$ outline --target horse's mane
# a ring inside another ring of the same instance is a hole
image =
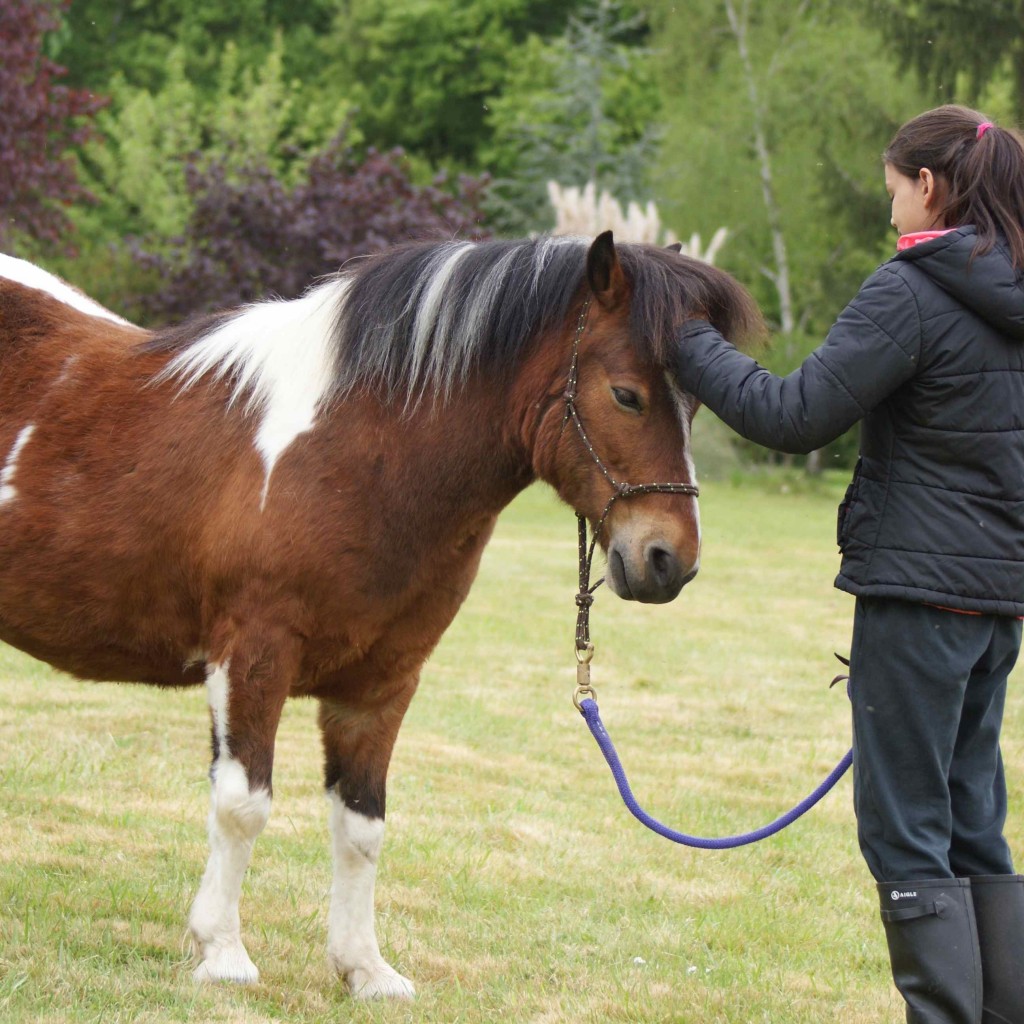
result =
[[[359,263],[342,275],[350,283],[339,306],[337,324],[337,386],[342,392],[364,383],[382,384],[390,394],[432,391],[448,394],[476,367],[498,375],[516,367],[522,348],[544,331],[564,321],[571,303],[582,292],[589,238],[543,237],[529,240],[405,245]],[[650,246],[623,244],[616,247],[625,274],[632,281],[631,334],[643,357],[665,366],[676,331],[689,310],[706,309],[728,336],[756,334],[759,315],[745,291],[721,271],[675,252]]]
[[[208,372],[234,379],[236,397],[246,392],[250,401],[260,402],[263,384],[303,367],[317,376],[321,402],[366,387],[390,397],[449,396],[475,369],[498,377],[511,374],[531,340],[565,321],[573,302],[584,294],[589,238],[544,237],[513,241],[414,243],[352,262],[296,301],[263,303],[156,334],[146,348],[175,353],[165,373],[190,385]],[[680,323],[695,312],[708,316],[724,335],[739,345],[758,339],[763,330],[760,314],[746,291],[723,271],[674,251],[645,245],[618,244],[615,251],[632,286],[630,333],[641,357],[667,367]]]

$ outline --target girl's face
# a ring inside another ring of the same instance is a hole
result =
[[[891,223],[901,235],[921,231],[938,229],[944,226],[933,212],[937,196],[935,179],[929,168],[922,168],[916,177],[908,177],[897,170],[893,165],[886,163],[884,167],[886,188],[892,200]]]

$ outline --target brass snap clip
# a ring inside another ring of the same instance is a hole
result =
[[[573,696],[573,702],[577,710],[582,714],[581,700],[589,698],[596,700],[596,694],[590,682],[590,665],[593,658],[594,650],[593,644],[588,642],[583,648],[577,647],[575,651],[577,663],[577,684]]]

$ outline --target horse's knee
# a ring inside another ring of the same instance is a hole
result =
[[[253,840],[261,833],[269,818],[271,806],[270,792],[262,786],[252,790],[247,773],[240,763],[229,758],[220,757],[213,767],[212,818],[218,829],[236,839]]]
[[[347,806],[335,790],[329,793],[330,803],[330,829],[336,853],[341,857],[362,859],[375,867],[379,859],[384,837],[384,820],[379,817],[367,816]]]

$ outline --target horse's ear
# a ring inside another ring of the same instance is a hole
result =
[[[589,249],[587,260],[587,277],[591,288],[599,303],[609,310],[614,308],[627,298],[628,289],[627,282],[619,261],[613,239],[613,233],[609,229],[598,236]]]
[[[681,253],[682,247],[682,242],[676,242],[666,246],[665,248],[673,252],[677,253]]]

